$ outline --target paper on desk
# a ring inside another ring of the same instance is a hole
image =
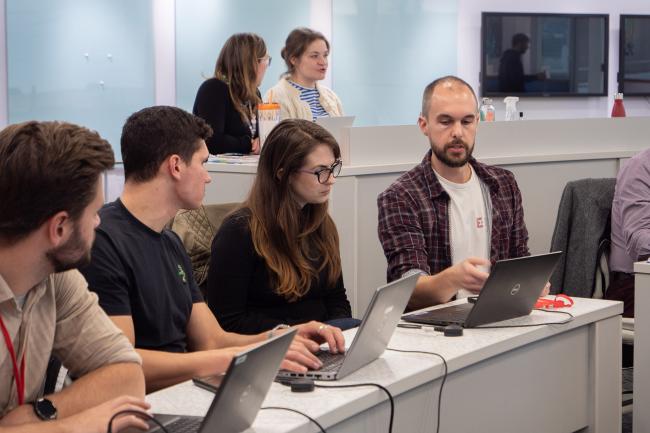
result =
[[[259,160],[259,155],[248,154],[228,153],[223,153],[225,154],[209,155],[208,162],[226,163],[233,164],[250,164],[252,163],[257,164]]]

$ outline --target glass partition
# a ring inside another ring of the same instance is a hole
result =
[[[6,0],[7,61],[8,69],[8,121],[12,123],[33,119],[40,120],[62,120],[80,124],[96,130],[113,145],[117,159],[121,160],[119,149],[119,138],[123,122],[131,113],[154,103],[154,68],[151,0],[100,0],[86,1],[64,0]]]
[[[455,73],[457,69],[456,29],[457,15],[456,0],[333,0],[333,42],[332,46],[333,68],[333,88],[342,101],[346,114],[357,115],[355,126],[407,124],[415,123],[419,114],[423,89],[432,80],[441,76]]]
[[[280,55],[280,51],[289,32],[296,27],[310,25],[310,2],[302,0],[237,0],[183,0],[176,2],[176,84],[177,105],[189,111],[192,109],[197,90],[203,80],[213,75],[217,57],[222,46],[228,37],[235,33],[248,32],[256,33],[264,39],[268,50],[273,59],[260,89],[262,94],[276,83],[281,73],[285,71],[285,65]]]

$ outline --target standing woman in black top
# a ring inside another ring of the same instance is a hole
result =
[[[260,148],[258,130],[257,104],[261,102],[261,95],[258,88],[272,59],[268,54],[264,40],[254,33],[240,33],[232,36],[226,41],[217,59],[214,77],[207,79],[198,89],[193,109],[194,114],[204,119],[213,128],[213,136],[206,141],[210,154],[231,153],[259,153]]]
[[[226,218],[213,240],[207,290],[208,304],[225,330],[251,335],[281,324],[294,325],[314,320],[345,328],[357,325],[357,319],[350,319],[351,311],[343,282],[337,229],[328,212],[329,195],[341,168],[340,149],[332,135],[320,126],[310,121],[299,119],[289,119],[281,122],[271,131],[262,150],[254,183],[247,199],[240,209]]]

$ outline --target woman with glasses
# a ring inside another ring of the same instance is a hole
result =
[[[299,118],[314,121],[317,117],[330,116],[343,116],[343,110],[341,102],[336,94],[328,88],[317,83],[325,78],[327,70],[330,46],[327,40],[322,33],[306,28],[296,28],[288,36],[281,54],[287,66],[287,71],[281,78],[279,82],[266,93],[265,100],[279,103],[281,108],[281,118]]]
[[[351,311],[343,282],[337,229],[328,212],[328,203],[331,190],[341,169],[339,146],[329,132],[313,122],[299,119],[281,121],[268,136],[260,156],[256,178],[247,199],[240,208],[224,220],[213,241],[207,288],[208,304],[225,330],[247,334],[257,333],[282,325],[291,325],[313,321],[323,322],[344,328],[358,325],[357,319],[350,319]]]
[[[261,101],[261,95],[258,89],[271,62],[271,58],[268,54],[264,40],[256,34],[248,33],[242,33],[231,36],[225,43],[217,59],[214,76],[204,81],[197,91],[193,109],[194,114],[204,119],[213,128],[213,136],[206,141],[210,154],[231,153],[259,153],[260,147],[258,128],[257,106]]]

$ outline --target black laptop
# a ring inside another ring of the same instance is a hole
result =
[[[414,312],[403,316],[403,321],[431,325],[443,325],[456,324],[469,328],[523,316],[530,314],[545,285],[549,280],[562,252],[558,251],[545,254],[529,256],[512,259],[497,261],[493,267],[475,303],[464,303],[431,310]]]
[[[212,404],[204,417],[171,415],[155,415],[156,419],[163,424],[169,433],[239,433],[249,428],[252,424],[270,387],[282,361],[296,333],[296,328],[262,343],[255,347],[234,356],[216,392]],[[151,428],[147,432],[163,432],[160,428],[150,421]],[[142,429],[128,428],[124,433],[142,433]]]

